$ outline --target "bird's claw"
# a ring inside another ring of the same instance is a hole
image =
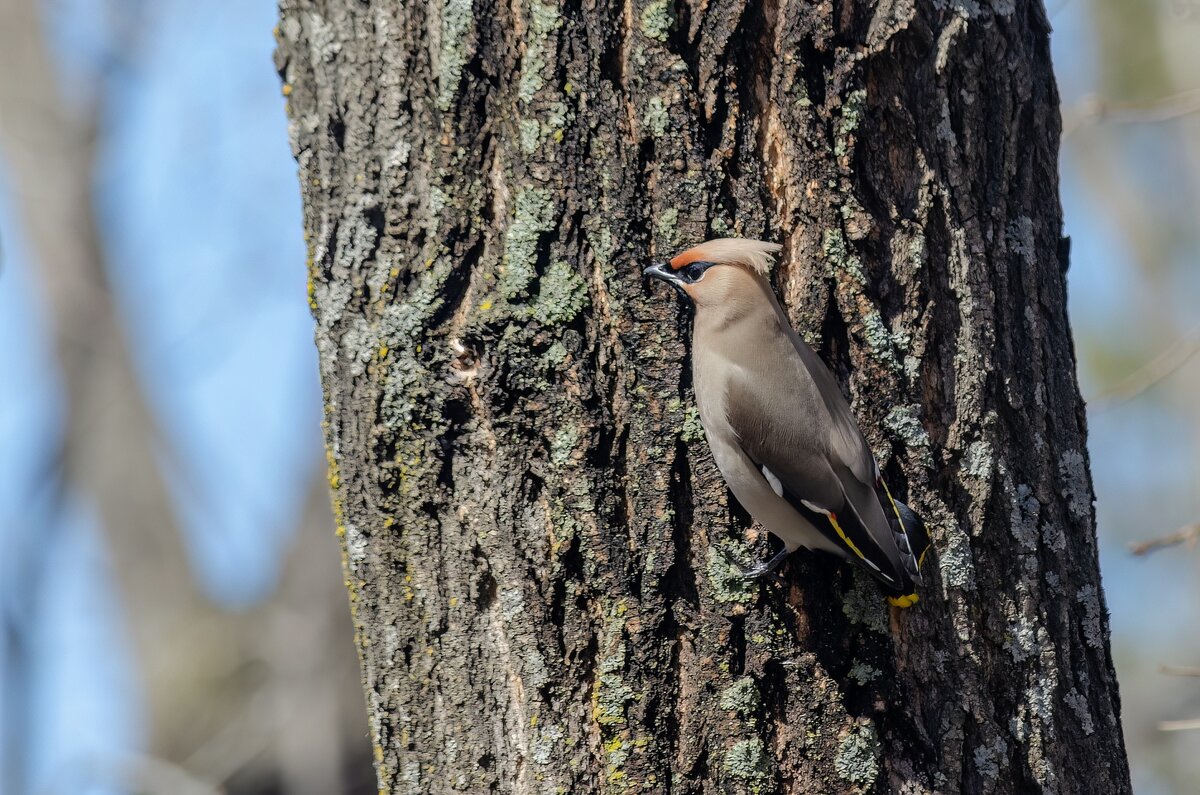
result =
[[[759,579],[773,574],[777,579],[779,577],[768,564],[768,562],[763,562],[753,566],[742,568],[740,574],[745,579]]]
[[[781,586],[786,585],[786,581],[775,571],[790,552],[785,547],[768,560],[751,567],[741,567],[741,576],[746,579],[755,580],[769,578]]]

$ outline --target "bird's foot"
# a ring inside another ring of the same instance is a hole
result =
[[[743,578],[750,579],[760,579],[767,577],[782,585],[786,584],[785,580],[779,575],[775,571],[790,553],[786,546],[767,561],[749,568],[743,568],[742,573]]]

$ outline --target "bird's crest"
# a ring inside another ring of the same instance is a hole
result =
[[[693,262],[702,261],[723,264],[741,265],[760,275],[766,276],[769,272],[775,256],[783,249],[780,244],[751,239],[733,238],[719,238],[704,242],[679,254],[670,261],[671,269],[678,270]]]

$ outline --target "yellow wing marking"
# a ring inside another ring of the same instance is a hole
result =
[[[880,477],[878,482],[882,485],[891,505],[901,528],[907,536],[907,530],[904,526],[904,524],[895,501],[885,481]]]
[[[882,485],[897,518],[900,527],[907,537],[908,531],[899,512],[898,507],[885,481],[880,477],[878,482]],[[923,562],[932,544],[927,543],[925,548],[917,559],[918,569],[923,567]],[[914,593],[912,601],[916,601]]]
[[[836,515],[832,512],[825,513],[831,524],[839,536],[850,549],[861,559],[866,560],[865,556],[842,529],[836,518]]]

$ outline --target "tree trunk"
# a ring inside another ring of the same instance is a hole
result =
[[[334,501],[362,658],[381,788],[388,792],[1106,792],[1130,791],[1097,557],[1084,419],[1065,308],[1066,248],[1057,193],[1058,109],[1042,5],[843,0],[833,3],[492,4],[486,0],[390,3],[282,0],[279,59],[300,169]],[[782,571],[789,585],[743,583],[728,560],[763,558],[770,544],[725,490],[700,431],[690,387],[688,312],[639,273],[645,264],[706,238],[736,234],[782,241],[786,249],[774,278],[795,323],[838,374],[891,483],[931,524],[935,546],[919,605],[891,613],[875,586],[825,557],[799,552]]]

